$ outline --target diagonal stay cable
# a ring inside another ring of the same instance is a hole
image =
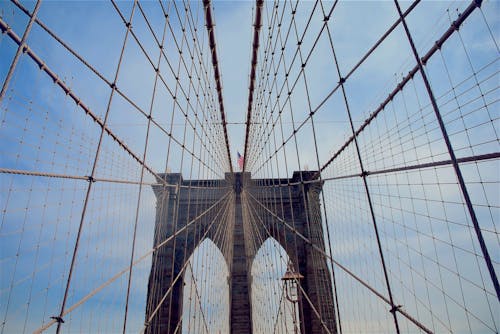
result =
[[[58,75],[51,70],[45,63],[29,46],[25,46],[24,49],[27,55],[29,55],[32,59],[54,82],[57,85],[63,90],[65,94],[69,96],[85,113],[91,117],[93,121],[97,123],[101,128],[107,134],[121,147],[135,160],[140,164],[145,166],[145,167],[152,175],[161,180],[157,173],[150,167],[127,146],[124,141],[117,136],[102,119],[93,112],[88,106],[84,104],[78,96],[60,79]],[[17,34],[0,18],[0,30],[8,35],[16,44],[20,44],[21,40]]]
[[[313,304],[310,298],[306,292],[304,290],[297,278],[294,278],[294,282],[295,281],[297,286],[300,288],[302,295],[303,295],[313,311],[313,312],[320,321],[321,324],[323,328],[328,334],[332,334],[328,328],[327,327],[319,313],[315,306]]]
[[[281,310],[281,306],[285,304],[283,297],[284,297],[285,293],[285,285],[283,285],[283,288],[281,292],[279,301],[278,303],[279,307],[278,307],[276,319],[273,328],[273,334],[276,334],[277,330],[278,321],[280,312],[282,312]]]
[[[346,80],[353,74],[391,33],[392,33],[401,22],[401,18],[398,18],[394,23],[377,41],[354,66],[344,78]],[[308,121],[312,116],[318,112],[321,108],[341,86],[339,82],[322,100],[301,123],[297,126],[296,131],[298,132]],[[297,84],[301,74],[305,67],[305,65],[298,74],[291,86],[290,93],[285,99],[284,103],[286,103],[290,98],[292,92]],[[409,15],[420,1],[421,0],[416,0],[411,4],[403,14],[403,18]],[[293,138],[293,133],[277,148],[277,152],[284,147],[286,143]],[[296,53],[298,53],[298,48],[295,53],[291,64],[285,74],[286,77],[291,73],[291,66],[296,58]],[[278,97],[282,95],[285,87],[285,82],[284,82],[278,92]],[[331,19],[332,10],[325,17],[325,24]],[[283,51],[284,47],[281,50],[281,55],[278,61],[278,67],[281,62],[284,55]],[[307,59],[309,59],[314,49],[313,47],[307,55],[305,64],[307,64]],[[276,151],[265,161],[262,163],[264,164],[276,154]],[[272,108],[273,112],[277,107],[276,103]],[[440,38],[437,43],[443,43]],[[281,114],[281,109],[277,111]],[[277,124],[273,123],[273,128]],[[275,75],[274,81],[276,81],[276,77]],[[260,170],[261,166],[256,170]],[[438,48],[435,45],[433,48]],[[270,97],[268,97],[269,102]],[[286,38],[285,43],[286,45]]]
[[[314,244],[306,237],[289,224],[283,219],[277,215],[269,209],[249,192],[246,193],[258,204],[279,222],[291,231],[297,236],[309,245],[311,246],[311,248],[318,252],[323,256],[331,261],[335,264],[346,273],[373,293],[383,301],[389,305],[391,305],[390,300],[366,282],[351,271],[345,266],[333,258],[329,256],[326,252]],[[423,324],[406,312],[398,306],[393,311],[399,313],[422,330],[428,334],[432,334],[434,333]]]
[[[297,286],[299,286],[301,290],[301,291],[316,317],[319,320],[322,327],[327,333],[331,334],[331,332],[328,328],[328,327],[325,323],[321,315],[318,311],[316,307],[308,295],[303,289],[300,282],[295,277],[294,279],[296,282]],[[254,215],[258,217],[257,221],[261,224],[263,228],[269,237],[272,237],[272,235],[268,228],[265,224],[262,219],[259,215],[255,206],[250,203],[247,203],[250,213],[252,208],[253,212],[254,210]],[[255,223],[253,224],[256,224],[255,219],[250,220]],[[279,248],[278,251],[280,252]]]
[[[2,86],[0,93],[0,102],[2,101],[6,93],[9,84],[15,69],[20,58],[21,54],[25,52],[27,47],[26,41],[29,35],[33,25],[35,21],[42,1],[38,0],[36,4],[32,14],[30,14],[30,19],[26,27],[22,37],[19,41],[17,50],[13,60],[12,61],[5,79]]]
[[[182,228],[145,253],[132,263],[132,266],[135,266],[143,261],[156,251],[163,247],[191,226],[197,222],[225,200],[226,200],[230,193],[229,192],[211,206],[194,218]],[[95,295],[111,284],[131,269],[129,265],[92,291],[70,307],[66,308],[62,316],[65,316],[86,302]],[[35,330],[34,333],[42,333],[56,323],[58,321],[54,319]],[[213,224],[215,220],[211,223]]]
[[[141,200],[143,189],[144,174],[145,170],[144,165],[141,166],[140,180],[136,208],[132,243],[131,247],[130,266],[128,277],[126,298],[125,305],[123,325],[123,333],[126,333],[127,320],[128,316],[129,302],[132,278],[133,270],[133,261],[135,254],[139,216]],[[143,161],[146,161],[148,150],[148,146],[150,142],[149,138],[151,129],[151,121],[153,113],[153,109],[155,98],[157,94],[158,78],[161,61],[161,49],[160,51],[156,65],[157,70],[155,74],[155,78],[154,83],[148,116],[144,147],[142,158]],[[166,22],[163,27],[162,41],[161,42],[163,45],[166,35]],[[139,8],[142,12],[139,2],[137,2]]]
[[[425,62],[419,55],[405,19],[402,19],[403,26],[409,43],[413,52],[417,65],[418,70],[424,83],[428,96],[431,101],[434,112],[437,120],[450,157],[453,162],[453,167],[465,202],[481,249],[498,299],[500,300],[500,285],[481,230],[465,181],[457,161],[456,156],[439,108],[433,91],[424,68]],[[474,0],[465,11],[471,13],[475,9],[481,6],[482,0]],[[394,3],[399,14],[402,18],[401,8],[396,0]],[[452,27],[458,28],[453,21]]]
[[[201,228],[198,232],[199,234],[194,238],[198,238],[199,243],[193,249],[197,249],[203,242],[206,238],[210,238],[216,245],[220,243],[226,237],[230,228],[227,227],[228,208],[230,208],[232,203],[231,197],[227,202],[225,207],[224,212],[225,213],[223,223],[219,219],[217,228],[213,234],[209,232],[208,234],[201,235]],[[196,279],[193,274],[192,268],[192,261],[194,261],[194,258],[192,258],[188,261],[184,257],[184,262],[188,262],[192,272],[192,277],[196,291],[196,298],[202,314],[202,317],[205,328],[209,334],[208,326],[206,319],[208,314],[210,317],[211,313],[209,309],[206,316],[202,306],[202,297],[206,302],[207,296],[203,292],[203,283],[207,284],[206,277],[201,279],[201,292],[198,291],[199,287],[196,283]],[[178,332],[182,325],[183,316],[181,316],[174,332],[174,334]],[[219,211],[214,219],[215,221],[220,212]],[[194,257],[195,251],[190,255]],[[207,271],[203,271],[202,273],[207,274]],[[209,308],[211,305],[205,305]],[[210,295],[207,299],[210,300]],[[205,254],[209,257],[211,255]],[[188,324],[188,331],[190,332],[189,328]],[[211,322],[209,319],[209,325]],[[203,269],[203,263],[202,266]]]
[[[68,96],[95,122],[120,146],[133,158],[140,164],[145,166],[145,169],[157,179],[161,179],[155,171],[150,167],[137,155],[129,148],[127,144],[112,131],[107,124],[104,124],[103,120],[88,107],[66,84],[56,73],[52,71],[42,59],[26,44],[24,47],[24,52],[39,66],[41,70],[45,72],[64,92]],[[20,37],[0,18],[0,30],[8,35],[16,44],[20,45],[22,41]],[[119,89],[116,85],[98,74],[98,76],[118,93],[140,112],[147,117],[147,114],[124,94]],[[151,122],[171,138],[180,146],[183,144],[169,132],[162,127],[156,120],[151,119]],[[212,168],[208,166],[191,152],[189,152],[192,156],[208,168],[215,172]],[[88,65],[87,65],[94,73],[99,73],[94,69]],[[84,59],[77,58],[82,61]],[[37,23],[42,24],[42,23],[37,21]],[[69,50],[69,47],[65,47]]]
[[[190,261],[186,261],[175,278],[171,283],[169,287],[153,311],[149,316],[141,332],[142,333],[144,332],[159,311],[162,305],[170,294],[172,289],[176,283],[182,275]],[[222,210],[219,210],[207,229],[203,235],[201,239],[204,239],[208,234],[216,221],[219,222],[218,217]],[[227,210],[229,207],[231,202],[229,199],[225,204],[224,214],[227,218]],[[218,229],[222,228],[222,224],[219,224],[217,228]]]
[[[208,334],[209,331],[206,319],[205,313],[203,310],[202,304],[201,302],[201,298],[198,286],[196,282],[196,279],[193,272],[193,268],[191,262],[192,261],[187,261],[190,269],[191,277],[195,290],[195,292],[196,300],[200,308],[201,313],[204,326]]]
[[[288,90],[288,95],[285,99],[284,103],[286,104],[289,100],[307,64],[308,60],[312,54],[318,42],[320,37],[332,15],[336,6],[334,4],[327,15],[325,15],[321,29],[317,35],[312,47],[307,54],[305,62],[300,64],[301,69],[292,83]],[[311,13],[308,18],[306,26],[300,38],[291,60],[289,67],[285,66],[285,77],[288,77],[292,71],[292,67],[297,59],[301,45],[312,18],[313,13]],[[292,18],[285,38],[281,45],[281,54],[278,60],[277,68],[282,62],[285,63],[285,55],[284,51],[289,37],[292,25],[295,20],[295,14],[297,11],[298,2],[294,9],[292,9]],[[372,49],[370,49],[367,53],[358,63],[355,67],[359,67],[377,47],[399,23],[399,20],[388,30],[387,35],[382,36]],[[320,106],[328,100],[334,92],[340,87],[339,83],[323,100],[315,111],[306,118],[303,123],[304,123],[318,110]],[[284,93],[283,91],[290,81],[285,80],[277,92],[278,99]],[[412,4],[405,13],[405,15],[409,14],[412,11],[416,4]],[[277,100],[276,100],[273,105],[271,114],[278,107]],[[273,81],[271,85],[272,86],[276,83],[277,77],[275,71]],[[266,105],[270,104],[271,94],[268,95]],[[276,51],[277,43],[271,53],[273,55]],[[291,135],[283,144],[290,140],[293,135]],[[279,28],[281,25],[281,21],[278,26]],[[281,113],[282,109],[277,111]],[[301,125],[297,130],[303,125],[302,123]],[[275,126],[276,122],[272,125]],[[278,29],[279,32],[282,29]],[[269,122],[268,118],[267,125]]]
[[[106,78],[98,71],[91,65],[80,55],[67,44],[52,31],[37,17],[33,20],[45,31],[60,44],[69,52],[74,56],[95,74],[103,81],[108,85],[111,85],[111,81]],[[32,14],[28,10],[19,0],[10,0],[14,5],[18,7],[21,11],[27,15],[27,16],[32,17]]]
[[[134,16],[136,5],[135,1],[129,17],[129,24],[125,32],[121,46],[120,54],[116,68],[114,72],[114,77],[110,92],[104,117],[100,131],[99,137],[92,165],[92,169],[87,188],[84,201],[81,212],[72,254],[63,296],[61,303],[59,315],[54,317],[57,321],[56,333],[59,334],[61,330],[63,321],[63,316],[68,298],[70,288],[77,259],[77,255],[80,247],[80,242],[87,215],[87,210],[89,206],[93,184],[92,180],[96,176],[98,163],[100,159],[106,131],[105,131],[109,117],[114,95],[115,97],[115,85],[118,80],[124,57],[126,46],[129,39],[131,22],[132,22]]]
[[[354,141],[354,137],[358,136],[377,116],[382,111],[416,74],[420,68],[417,63],[409,72],[398,84],[382,103],[376,108],[356,131],[353,135],[351,135],[338,151],[323,165],[318,173],[323,171],[325,169]],[[448,39],[472,13],[478,6],[474,0],[450,26],[428,51],[420,60],[424,64],[437,52]],[[317,110],[321,107],[322,103],[315,109]]]
[[[111,87],[113,83],[66,43],[42,22],[39,18],[35,18],[35,22],[64,48],[90,70],[107,85]],[[114,88],[116,93],[126,100],[131,106],[147,118],[148,114],[139,106],[115,84]],[[151,123],[153,124],[180,146],[183,144],[178,139],[173,136],[171,131],[167,131],[158,121],[151,117]],[[159,74],[162,83],[174,100],[174,103],[180,107],[178,100],[175,98],[175,94],[171,91],[162,75]],[[17,0],[11,0],[19,9],[29,17],[33,15]],[[157,43],[166,62],[173,73],[173,70],[169,60],[161,43]],[[146,58],[150,60],[141,43],[138,39],[131,26],[131,31],[132,35],[140,47]],[[75,100],[71,94],[71,90],[61,87],[68,96],[69,94],[78,105],[86,109],[80,100]],[[35,60],[42,70],[46,65],[42,62],[38,62],[36,58]],[[59,84],[57,79],[49,73],[48,73],[54,81],[55,83]],[[31,50],[28,46],[25,52],[29,54]],[[11,29],[6,25],[6,30],[0,27],[5,32]],[[117,10],[118,15],[123,18],[121,11]],[[189,103],[189,107],[194,111],[193,106]],[[154,70],[156,70],[155,64],[151,64]],[[156,34],[153,34],[154,39],[157,40]],[[200,161],[200,162],[206,166],[205,161]],[[181,90],[186,97],[186,95],[183,89]],[[196,55],[199,60],[200,55],[196,54]],[[199,134],[195,131],[195,135],[199,136]],[[90,116],[94,115],[87,112],[87,109],[86,111]],[[190,56],[193,57],[193,56],[190,51]],[[198,161],[200,159],[195,156]],[[126,26],[126,19],[124,23]],[[186,115],[186,112],[182,112]]]
[[[195,119],[199,119],[197,113],[190,100],[190,98],[182,85],[178,84],[175,86],[181,91],[187,102],[186,110],[181,106],[176,96],[168,85],[166,80],[147,52],[144,43],[143,44],[131,26],[130,31],[132,37],[136,42],[143,55],[156,73],[160,81],[172,97],[175,105],[179,106],[180,110],[183,114],[187,122],[194,132],[194,135],[201,140],[200,135],[196,130],[191,119],[189,119],[188,114],[189,108],[195,113]],[[166,132],[158,123],[151,119],[151,122],[175,141],[187,152],[194,157],[194,153],[184,147],[182,143],[172,136],[172,132]],[[122,93],[122,97],[142,114],[149,119],[148,113],[139,107],[126,95]],[[115,1],[111,0],[113,6],[120,17],[125,27],[128,27],[128,23],[119,7]],[[169,59],[165,54],[163,46],[160,44],[158,47],[163,58],[169,64],[169,68],[172,70]],[[180,61],[184,64],[184,67],[187,71],[187,66],[184,57],[180,57]],[[175,36],[173,33],[169,20],[166,21],[175,41]],[[194,87],[192,77],[190,74],[189,88]],[[178,74],[175,77],[177,83],[179,83],[180,78]],[[182,41],[186,40],[186,35],[184,31]],[[179,53],[182,54],[182,51],[176,43]],[[204,161],[197,159],[202,164],[207,165]],[[146,17],[145,21],[149,21]],[[156,35],[153,35],[156,40]]]

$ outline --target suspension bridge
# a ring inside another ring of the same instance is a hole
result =
[[[499,333],[500,321],[500,289],[497,275],[500,265],[500,224],[499,67],[500,5],[494,1],[405,2],[279,1],[232,2],[190,1],[155,1],[63,2],[7,0],[0,2],[1,161],[0,290],[1,333],[370,333]]]

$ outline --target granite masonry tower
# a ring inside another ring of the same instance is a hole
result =
[[[154,236],[155,250],[149,279],[146,315],[146,334],[172,334],[181,332],[183,285],[182,269],[197,245],[209,237],[222,252],[228,266],[230,275],[228,280],[229,292],[230,328],[231,334],[252,334],[251,268],[253,259],[262,242],[254,241],[251,248],[248,243],[249,226],[261,226],[262,230],[256,232],[272,237],[284,248],[295,267],[304,277],[300,283],[308,298],[304,298],[300,292],[298,305],[301,333],[319,334],[324,333],[336,333],[335,314],[331,277],[325,256],[319,256],[318,249],[325,250],[320,208],[321,183],[313,179],[315,172],[295,172],[291,179],[252,180],[249,173],[226,174],[225,180],[184,180],[180,174],[162,174],[161,176],[169,186],[159,184],[152,187],[158,200]],[[217,206],[226,203],[222,198],[232,201],[229,226],[233,227],[231,232],[233,243],[231,249],[219,244],[209,223],[219,221]],[[246,224],[245,219],[249,219],[242,204],[246,201],[255,201],[256,197],[266,210],[261,210],[260,224]],[[208,213],[197,223],[190,223],[204,211]],[[290,228],[283,228],[283,222],[293,222],[295,232]],[[307,238],[307,242],[297,236],[297,232]],[[264,185],[273,185],[272,190]]]

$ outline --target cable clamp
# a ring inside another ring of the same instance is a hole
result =
[[[53,319],[58,323],[65,323],[65,322],[62,317],[58,316],[52,316],[49,318]]]
[[[346,80],[344,77],[341,77],[338,83],[340,84],[344,84]]]
[[[389,311],[389,312],[394,314],[396,312],[402,308],[402,305],[394,305]]]
[[[87,176],[87,181],[90,183],[94,183],[95,181],[94,177],[90,176]]]

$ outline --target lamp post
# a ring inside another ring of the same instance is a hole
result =
[[[304,278],[300,273],[295,271],[293,267],[293,263],[289,260],[286,271],[282,279],[284,281],[284,285],[285,295],[286,299],[292,303],[293,316],[292,318],[294,329],[294,333],[298,334],[296,305],[298,302],[298,292],[297,285],[300,280]]]

